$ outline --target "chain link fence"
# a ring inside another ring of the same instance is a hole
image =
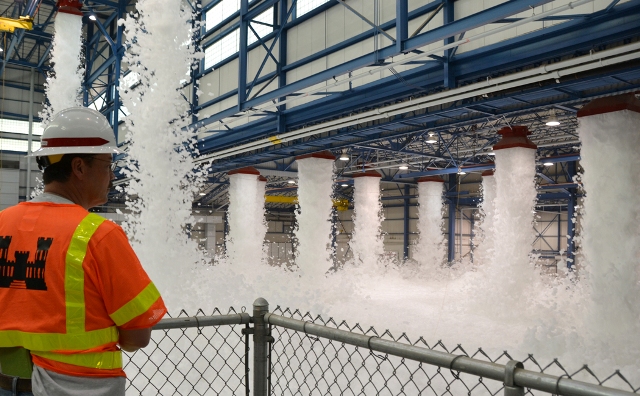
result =
[[[192,317],[183,311],[175,318],[162,320],[154,329],[150,346],[128,356],[125,362],[125,370],[128,376],[127,395],[318,395],[512,395],[511,389],[521,389],[519,395],[568,394],[581,395],[631,395],[640,393],[640,386],[634,386],[618,370],[607,376],[597,376],[587,365],[574,372],[569,371],[556,359],[546,364],[539,362],[531,355],[522,361],[526,370],[521,371],[507,351],[491,357],[483,348],[470,353],[459,345],[449,348],[439,341],[431,345],[422,337],[412,341],[404,333],[396,337],[388,331],[380,333],[372,327],[365,329],[358,324],[351,325],[344,321],[339,322],[296,310],[277,308],[266,315],[254,308],[254,316],[231,309],[224,315],[218,308],[208,317],[200,310]],[[258,342],[268,347],[268,352],[262,356]],[[393,350],[389,354],[380,350]]]
[[[271,349],[270,365],[271,371],[270,395],[277,395],[479,395],[497,395],[504,393],[504,383],[446,368],[439,367],[404,358],[376,352],[372,350],[306,334],[299,331],[272,325],[271,332],[274,339]],[[298,310],[277,308],[272,313],[285,317],[364,335],[488,362],[505,365],[514,358],[506,351],[492,358],[481,348],[470,354],[460,345],[448,349],[440,340],[430,345],[422,336],[413,342],[404,333],[396,337],[388,331],[380,333],[372,327],[365,330],[358,324],[350,325],[345,321],[337,322],[331,318],[327,320]],[[556,359],[547,364],[541,364],[531,355],[521,361],[527,369],[563,378],[577,380],[638,393],[640,387],[635,387],[618,371],[605,377],[599,377],[586,365],[574,372],[570,372]],[[541,395],[549,393],[525,388],[525,395]]]
[[[191,317],[187,312],[183,311],[174,319],[163,319],[158,329],[154,328],[150,344],[146,347],[126,356],[124,363],[124,369],[129,380],[127,386],[127,395],[248,395],[248,335],[243,334],[242,329],[248,326],[249,316],[245,314],[246,324],[232,324],[208,325],[207,318],[237,316],[242,319],[232,307],[225,316],[217,307],[209,317],[201,310],[197,311],[195,316]]]

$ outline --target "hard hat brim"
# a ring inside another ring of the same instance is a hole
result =
[[[124,152],[117,148],[110,146],[101,147],[97,147],[63,147],[41,148],[27,155],[27,157],[35,157],[64,154],[120,154]]]

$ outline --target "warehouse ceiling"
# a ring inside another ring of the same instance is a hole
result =
[[[193,205],[215,209],[225,204],[228,170],[255,165],[269,178],[268,189],[285,194],[296,188],[288,183],[295,176],[295,156],[326,150],[350,156],[348,161],[337,161],[339,192],[349,196],[349,176],[368,165],[382,173],[384,183],[412,184],[418,176],[432,174],[456,174],[465,169],[471,178],[492,162],[491,147],[499,138],[498,129],[511,125],[527,125],[538,148],[539,158],[579,158],[576,114],[580,107],[595,98],[640,90],[640,70],[637,53],[640,34],[640,0],[611,1],[606,8],[591,14],[565,14],[541,18],[557,24],[459,54],[455,46],[436,54],[424,52],[429,44],[465,41],[467,32],[483,25],[498,28],[521,22],[514,15],[527,10],[529,4],[541,5],[550,1],[512,0],[463,19],[452,21],[398,41],[387,47],[291,83],[281,80],[277,71],[248,77],[243,103],[200,118],[195,116],[199,111],[239,92],[220,92],[219,97],[203,103],[193,100],[194,125],[203,129],[198,161],[209,169],[209,183]],[[90,104],[100,100],[99,108],[113,120],[123,116],[113,91],[123,46],[117,21],[132,6],[126,1],[102,1],[84,2],[82,11],[99,16],[96,24],[87,20],[87,69],[85,102]],[[6,83],[28,90],[27,78],[19,74],[33,68],[43,76],[47,73],[55,4],[47,1],[0,1],[1,16],[11,18],[31,12],[34,17],[34,30],[3,33],[2,76]],[[331,8],[345,5],[333,0],[293,22],[280,26],[247,49],[286,42],[286,31]],[[407,13],[411,21],[445,17],[454,0],[435,0]],[[273,6],[283,15],[291,9],[281,0],[252,1],[248,15],[230,18],[231,28]],[[329,49],[290,64],[279,65],[282,74],[332,53]],[[352,85],[347,79],[384,70],[387,76],[366,84]],[[362,34],[359,39],[370,38],[395,27],[399,20],[385,23]],[[406,71],[395,66],[399,59],[414,57]],[[277,81],[277,87],[263,92],[255,87]],[[562,124],[551,128],[544,123],[554,115]],[[212,72],[201,67],[193,76],[196,80]],[[295,100],[309,95],[318,98],[300,105]],[[356,42],[356,37],[335,46],[343,48]],[[319,84],[337,88],[312,91]],[[4,114],[9,117],[26,119],[26,114]],[[204,35],[202,42],[211,42],[216,37]],[[568,182],[569,173],[555,181]],[[203,7],[205,11],[218,2],[214,1]],[[266,55],[280,61],[275,52]],[[234,61],[234,55],[221,63]],[[113,194],[114,202],[123,198]],[[402,163],[409,169],[399,170]],[[249,122],[236,123],[239,118]]]

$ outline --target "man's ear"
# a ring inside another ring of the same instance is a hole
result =
[[[81,180],[84,180],[87,174],[87,169],[88,165],[83,159],[79,157],[76,157],[72,159],[71,164],[71,171],[72,175]]]

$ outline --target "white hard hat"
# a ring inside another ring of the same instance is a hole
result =
[[[33,152],[28,156],[45,156],[69,154],[117,154],[122,152],[118,149],[113,131],[105,116],[93,109],[82,107],[72,107],[56,113],[43,131],[41,148]]]

